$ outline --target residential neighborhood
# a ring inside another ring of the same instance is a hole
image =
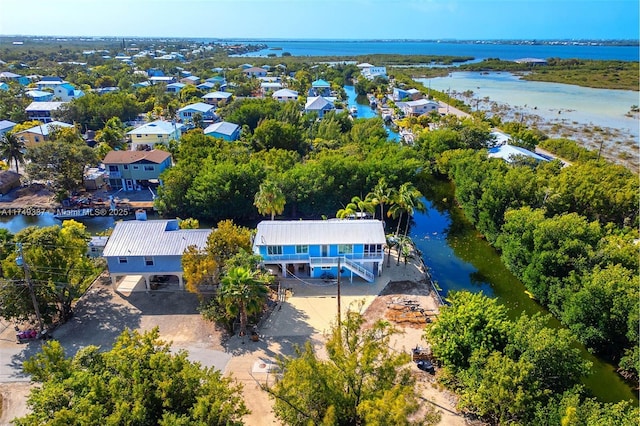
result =
[[[639,193],[634,172],[604,159],[601,150],[590,150],[567,137],[551,137],[520,110],[482,109],[473,93],[434,90],[424,76],[444,78],[460,64],[446,56],[375,53],[316,57],[291,54],[284,45],[214,40],[124,38],[16,40],[0,51],[0,399],[0,425],[19,418],[64,423],[61,414],[92,424],[85,415],[120,424],[305,424],[310,423],[391,424],[406,418],[421,424],[540,424],[580,411],[599,419],[634,415],[628,397],[636,380],[635,279]],[[499,72],[553,68],[555,60],[489,61]],[[603,388],[584,382],[592,373],[612,387],[620,406],[601,402]],[[524,402],[503,410],[513,390],[513,382]],[[84,383],[96,401],[87,399],[69,383]],[[615,313],[615,318],[595,322],[594,310]],[[591,373],[593,357],[612,368]],[[336,395],[353,401],[359,392],[363,404],[335,403]],[[483,393],[486,388],[503,399],[496,402]],[[190,407],[179,414],[178,399]]]

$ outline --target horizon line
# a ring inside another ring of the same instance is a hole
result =
[[[439,42],[452,42],[503,41],[540,41],[544,42],[557,41],[595,41],[606,42],[617,41],[640,42],[640,38],[527,38],[466,38],[462,39],[454,38],[410,38],[406,37],[374,38],[307,38],[303,37],[299,38],[291,37],[248,37],[184,36],[160,36],[106,35],[52,35],[6,34],[0,34],[0,38],[20,37],[37,38],[62,38],[85,39],[99,39],[103,38],[116,39],[126,38],[133,39],[165,39],[188,40],[202,40],[223,41],[227,40],[234,41],[369,41],[387,42],[408,41]]]

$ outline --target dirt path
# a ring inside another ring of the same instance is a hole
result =
[[[2,404],[0,414],[0,426],[5,426],[10,425],[12,420],[17,417],[21,417],[29,413],[26,402],[29,394],[34,385],[29,382],[14,382],[12,383],[0,383],[0,395]]]

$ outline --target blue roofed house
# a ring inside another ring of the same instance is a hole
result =
[[[167,146],[170,140],[179,140],[181,136],[181,131],[184,126],[180,123],[172,122],[161,120],[157,120],[153,122],[145,124],[130,131],[126,134],[131,138],[131,149],[135,150],[148,147],[153,148],[154,145],[160,143]]]
[[[193,122],[195,114],[200,114],[200,115],[204,121],[213,121],[216,117],[215,112],[215,107],[209,104],[201,102],[190,104],[178,110],[178,115],[180,119],[184,123]]]
[[[239,139],[240,133],[240,127],[236,124],[223,121],[209,125],[204,131],[205,135],[226,140],[227,141],[234,141]]]
[[[193,229],[183,230],[179,228],[178,220],[152,220],[148,221],[132,220],[117,222],[103,251],[103,255],[107,262],[108,268],[112,283],[115,288],[118,278],[129,275],[138,275],[144,278],[146,291],[152,290],[151,283],[154,276],[176,276],[179,281],[179,288],[184,289],[183,279],[182,256],[184,252],[190,245],[202,249],[206,246],[207,239],[212,231],[208,229]]]
[[[339,264],[342,276],[348,277],[352,280],[354,275],[372,283],[382,272],[386,239],[382,222],[377,220],[362,219],[358,220],[262,221],[258,225],[253,244],[253,252],[262,256],[264,266],[275,266],[284,277],[290,276],[316,278],[337,277]]]
[[[202,83],[201,83],[196,86],[197,89],[205,91],[214,90],[216,86],[215,84],[207,81],[206,81]]]
[[[112,189],[122,189],[126,191],[141,190],[144,186],[148,187],[152,183],[160,182],[160,174],[166,169],[172,166],[171,154],[169,152],[160,150],[140,151],[130,151],[109,151],[102,161],[109,175],[109,184]]]
[[[166,92],[169,93],[179,93],[186,85],[186,84],[178,82],[174,83],[167,84],[166,88]]]
[[[323,97],[319,96],[317,97],[308,97],[305,106],[305,112],[308,113],[316,112],[319,118],[323,118],[325,113],[335,109],[334,104],[330,101]]]
[[[54,98],[62,101],[67,102],[84,96],[84,92],[75,88],[74,86],[69,83],[65,83],[58,85],[54,88]]]
[[[52,101],[54,95],[53,93],[48,91],[34,90],[30,90],[25,93],[26,95],[36,102],[47,102]]]
[[[320,79],[319,80],[313,81],[311,89],[309,91],[309,96],[317,97],[320,96],[327,97],[331,95],[330,83],[324,80]]]
[[[8,91],[10,87],[9,86],[8,84],[4,82],[0,82],[0,90],[7,91]]]

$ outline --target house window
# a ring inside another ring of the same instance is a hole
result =
[[[113,165],[110,165],[109,167],[109,171],[113,172],[117,172],[118,171],[118,167]]]
[[[283,250],[282,246],[267,246],[267,254],[270,255],[282,255],[283,251]]]
[[[332,268],[333,267],[327,266],[321,266],[321,270],[331,270]]]
[[[309,250],[308,245],[297,245],[295,246],[296,254],[308,254],[309,252]]]
[[[145,256],[144,261],[146,266],[154,266],[154,261],[153,257],[151,257]]]
[[[37,137],[35,137],[35,142],[39,142],[39,138]]]
[[[127,257],[119,257],[118,259],[118,263],[121,264],[127,264],[128,262],[128,261]]]
[[[143,136],[140,134],[136,134],[137,139],[138,138],[141,138]]]
[[[160,135],[157,135],[158,138],[162,138],[164,136]]]
[[[137,165],[133,165],[133,170],[139,170],[139,166]]]
[[[338,253],[341,254],[352,254],[353,252],[353,245],[351,244],[342,244],[338,245]]]
[[[365,244],[364,247],[364,253],[367,254],[378,254],[382,253],[382,245],[378,244],[379,245],[371,244]]]
[[[128,170],[129,166],[130,165],[124,164],[123,167],[124,170]]]
[[[155,169],[153,165],[145,165],[144,168],[145,171],[154,171]]]

